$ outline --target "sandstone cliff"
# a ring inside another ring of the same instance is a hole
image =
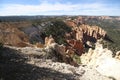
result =
[[[88,46],[91,47],[92,47],[91,42],[94,43],[99,39],[102,39],[100,38],[105,39],[111,41],[113,40],[109,39],[108,35],[107,37],[107,32],[101,28],[97,26],[91,26],[83,24],[81,25],[77,25],[74,21],[70,20],[72,21],[68,20],[70,21],[66,21],[66,23],[69,27],[70,25],[72,29],[72,32],[71,33],[67,33],[65,36],[67,43],[73,48],[71,49],[75,49],[77,54],[82,55],[80,54],[84,53],[84,47]],[[77,20],[79,21],[82,19]],[[74,44],[74,48],[73,46]],[[78,45],[80,46],[77,46]]]

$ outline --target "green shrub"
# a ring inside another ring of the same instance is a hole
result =
[[[79,56],[75,54],[74,54],[70,56],[72,57],[72,58],[77,64],[81,64],[81,60],[80,56]]]
[[[66,43],[65,40],[65,33],[72,31],[71,30],[71,28],[66,25],[62,20],[55,20],[50,23],[52,24],[47,25],[47,27],[45,29],[45,35],[48,36],[52,35],[55,40],[58,44],[65,44]]]

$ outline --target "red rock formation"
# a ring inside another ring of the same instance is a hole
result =
[[[82,55],[80,54],[84,53],[84,44],[88,45],[87,44],[87,42],[95,42],[99,39],[101,38],[105,38],[106,36],[106,31],[105,31],[101,28],[97,26],[91,26],[83,24],[81,23],[84,23],[85,19],[84,21],[84,18],[80,17],[78,19],[72,20],[67,20],[66,23],[68,26],[72,26],[72,32],[70,33],[66,33],[65,36],[66,40],[69,45],[68,47],[67,45],[67,53],[71,54],[72,53],[77,53],[78,55]],[[91,17],[89,18],[93,18],[95,17]],[[81,24],[83,25],[80,25]]]
[[[101,28],[97,26],[96,26],[83,25],[79,26],[78,30],[79,28],[79,32],[77,29],[76,32],[77,30],[76,39],[79,39],[80,41],[80,39],[84,41],[83,42],[89,41],[94,42],[96,42],[97,39],[104,38],[106,34],[106,31],[105,31]],[[77,35],[78,34],[80,35]],[[80,38],[80,36],[81,36],[81,37]],[[81,39],[81,38],[82,38],[83,39]]]
[[[70,48],[76,52],[74,53],[78,53],[76,54],[81,55],[84,51],[83,43],[81,41],[77,40],[67,40],[67,43],[72,47]]]
[[[66,21],[67,24],[68,25],[70,26],[70,25],[74,27],[71,28],[73,29],[72,35],[71,33],[66,35],[68,37],[70,38],[70,35],[72,37],[72,36],[75,36],[75,38],[76,40],[79,40],[83,42],[92,41],[92,42],[96,42],[97,39],[104,38],[106,36],[106,31],[105,31],[101,28],[97,26],[89,26],[89,25],[84,25],[83,23],[82,25],[79,26],[76,26],[77,24],[75,25],[75,22],[74,21],[71,21],[69,22],[69,21]],[[71,24],[68,24],[68,23],[71,23]],[[81,20],[81,19],[80,19]],[[74,24],[74,25],[73,25]],[[74,26],[75,25],[75,26]]]
[[[58,61],[62,61],[68,64],[70,64],[77,67],[79,65],[72,59],[74,58],[70,57],[72,56],[67,53],[66,52],[66,46],[62,45],[59,45],[55,43],[53,43],[47,47],[50,49],[52,49],[56,51],[55,53],[53,52],[51,53],[57,54],[56,55],[56,56],[58,59]]]

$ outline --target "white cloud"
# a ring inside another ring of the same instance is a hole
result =
[[[85,4],[78,4],[64,3],[66,4],[58,3],[54,3],[42,2],[41,4],[37,5],[30,5],[14,4],[8,4],[3,6],[0,10],[0,16],[9,15],[105,15],[103,14],[108,15],[112,14],[108,12],[114,11],[120,11],[119,9],[108,8],[104,6],[106,5],[104,5],[99,3]],[[119,13],[120,13],[120,12],[117,12]]]

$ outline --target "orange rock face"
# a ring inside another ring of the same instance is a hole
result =
[[[80,30],[76,29],[77,33],[76,34],[76,39],[82,40],[84,42],[88,41],[95,42],[96,42],[97,39],[104,38],[106,34],[106,31],[105,31],[101,28],[97,26],[96,26],[82,25],[78,27],[80,28],[78,29]]]
[[[101,28],[97,26],[93,26],[85,25],[83,24],[78,26],[77,23],[78,22],[82,20],[81,18],[79,19],[78,20],[75,25],[75,21],[66,21],[66,24],[69,26],[74,26],[72,28],[73,30],[72,35],[70,34],[72,33],[68,34],[67,33],[67,37],[71,37],[69,35],[74,36],[75,36],[76,41],[77,40],[81,40],[79,41],[85,42],[89,41],[96,42],[97,39],[104,38],[106,34],[106,31],[105,31]]]
[[[83,24],[85,20],[85,19],[82,18],[82,17],[78,17],[80,18],[74,20],[70,20],[66,21],[66,23],[69,27],[70,25],[72,29],[72,32],[70,33],[66,33],[65,36],[66,40],[69,45],[68,47],[67,45],[67,53],[71,54],[72,53],[77,53],[78,55],[82,55],[80,54],[84,53],[84,44],[87,44],[87,42],[96,42],[98,39],[106,37],[107,33],[106,35],[106,31],[105,31],[101,28],[97,26],[91,26]]]

